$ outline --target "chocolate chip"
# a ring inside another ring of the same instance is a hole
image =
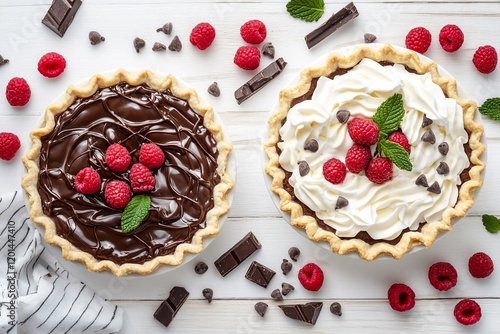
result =
[[[220,96],[220,90],[217,82],[213,82],[207,89],[208,93],[216,97]]]
[[[422,141],[427,142],[431,144],[434,144],[436,139],[434,134],[432,130],[431,129],[427,129],[423,134],[421,138]]]
[[[317,141],[318,140],[312,139],[305,144],[304,149],[313,152],[317,152],[319,148],[319,145]]]
[[[273,59],[274,59],[275,53],[275,49],[272,43],[270,42],[266,42],[262,47],[262,54],[268,56]]]
[[[281,293],[280,289],[276,289],[272,291],[271,296],[274,299],[272,300],[278,301],[282,301],[283,299],[283,297]]]
[[[449,150],[449,146],[447,142],[442,142],[444,143],[439,144],[438,148],[439,152],[443,155],[447,155],[447,154]]]
[[[440,163],[436,169],[437,173],[441,175],[445,175],[449,173],[449,167],[447,163],[445,162],[440,162]]]
[[[344,124],[348,121],[350,116],[350,112],[347,110],[339,110],[336,115],[336,116],[340,123]]]
[[[161,27],[156,30],[158,32],[162,32],[168,35],[170,35],[170,34],[172,30],[173,26],[171,22],[167,22]]]
[[[374,35],[370,33],[365,33],[364,36],[364,42],[367,43],[371,43],[375,41],[377,37]]]
[[[282,288],[281,293],[285,296],[289,294],[289,293],[295,289],[293,285],[289,284],[290,283],[283,282],[282,284]]]
[[[9,59],[4,59],[0,54],[0,66],[4,65],[8,63],[9,63]]]
[[[296,247],[291,247],[288,251],[288,253],[291,259],[296,262],[300,254],[300,250]]]
[[[330,312],[335,315],[340,316],[342,315],[341,306],[341,304],[337,302],[333,302],[330,306]]]
[[[298,163],[299,167],[299,173],[302,177],[308,174],[310,170],[310,168],[307,162],[305,161],[301,161]]]
[[[213,298],[213,290],[209,288],[204,288],[202,292],[204,298],[205,298],[210,304]]]
[[[195,269],[194,269],[197,274],[204,274],[208,269],[208,265],[206,263],[202,262],[198,262],[195,266]]]
[[[281,269],[284,275],[286,275],[290,272],[292,268],[292,264],[285,259],[284,258],[281,265]]]
[[[340,209],[345,207],[348,206],[349,202],[347,199],[341,196],[339,196],[337,200],[335,210]]]
[[[153,51],[164,51],[166,50],[166,46],[164,44],[157,42],[155,42],[152,48]]]
[[[182,44],[178,36],[176,35],[171,42],[168,47],[169,50],[172,51],[178,52],[181,51],[182,47]]]
[[[423,174],[422,174],[418,176],[415,182],[415,184],[419,186],[428,187],[428,182],[426,176]]]
[[[96,45],[104,41],[105,41],[105,37],[101,36],[101,34],[96,31],[90,31],[89,34],[89,38],[91,45]]]
[[[267,310],[268,306],[269,305],[263,302],[257,302],[254,307],[257,313],[263,318]]]
[[[428,191],[432,193],[439,194],[441,193],[441,189],[437,181],[435,181],[431,186],[427,188]]]
[[[137,53],[139,53],[141,48],[142,49],[145,45],[145,41],[141,38],[137,37],[133,39],[133,45]]]
[[[434,122],[430,119],[425,115],[424,114],[422,123],[421,127],[424,128],[428,126]]]

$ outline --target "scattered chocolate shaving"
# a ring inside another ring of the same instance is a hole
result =
[[[433,120],[429,118],[425,115],[424,114],[422,123],[421,127],[424,128],[428,126],[433,123]]]
[[[364,36],[364,42],[367,43],[373,43],[377,38],[376,36],[370,33],[365,33]]]
[[[425,131],[422,136],[421,139],[423,142],[427,142],[431,144],[434,144],[436,140],[436,138],[432,130],[430,129],[429,129]]]
[[[213,290],[209,288],[206,288],[202,290],[203,297],[209,302],[207,303],[211,303],[211,302],[213,298]]]
[[[153,51],[164,51],[168,48],[165,45],[159,42],[155,42],[152,48]]]
[[[284,282],[282,284],[282,289],[281,291],[282,295],[286,296],[287,295],[292,291],[295,290],[294,286],[288,283]]]
[[[336,115],[337,118],[341,124],[346,124],[350,117],[350,112],[347,110],[338,110],[337,114]]]
[[[248,280],[261,286],[267,288],[272,278],[274,277],[275,273],[273,270],[263,265],[256,261],[253,261],[250,266],[245,276]]]
[[[220,274],[224,277],[232,271],[246,259],[256,251],[262,247],[260,243],[252,232],[250,232],[246,235],[237,243],[215,261],[214,264]]]
[[[337,210],[345,207],[348,206],[349,202],[347,199],[341,196],[339,196],[337,200],[335,209]]]
[[[419,186],[428,187],[428,182],[426,176],[423,174],[422,174],[418,176],[415,182],[415,184]]]
[[[307,162],[305,161],[301,161],[298,163],[299,169],[299,173],[302,177],[308,174],[310,170],[310,168]]]
[[[154,314],[154,318],[167,327],[171,322],[189,296],[189,292],[183,287],[175,286],[170,292],[169,297],[164,301],[160,305]]]
[[[447,142],[444,142],[440,144],[439,143],[438,148],[439,152],[443,155],[447,155],[449,150],[449,146]]]
[[[182,49],[182,44],[178,36],[176,35],[171,42],[168,47],[169,50],[171,51],[180,52]]]
[[[285,275],[286,275],[291,271],[292,267],[292,265],[288,260],[284,259],[283,260],[281,266],[282,273]]]
[[[432,193],[439,194],[441,193],[441,189],[437,181],[435,181],[431,186],[427,188],[428,191]]]
[[[317,141],[318,140],[312,139],[305,144],[304,149],[313,152],[317,152],[319,148],[319,145]]]
[[[282,301],[283,299],[283,297],[281,293],[280,289],[276,289],[272,291],[271,296],[273,300],[278,301]]]
[[[262,54],[271,58],[274,59],[275,53],[275,49],[272,43],[270,42],[266,42],[262,47]]]
[[[205,273],[208,269],[208,265],[206,263],[202,262],[198,262],[195,266],[196,267],[194,269],[196,273],[200,275]]]
[[[82,0],[54,0],[48,10],[46,14],[42,20],[42,23],[58,35],[62,38],[71,24],[78,10],[82,3]]]
[[[337,30],[359,15],[358,11],[353,2],[351,2],[348,4],[336,13],[335,13],[325,22],[316,29],[311,32],[305,36],[305,40],[306,44],[309,49],[316,45]]]
[[[441,175],[445,175],[448,174],[450,169],[449,168],[448,164],[445,162],[440,162],[437,168],[436,169],[437,173]]]
[[[95,45],[100,44],[100,43],[105,41],[105,37],[102,36],[99,32],[95,31],[90,31],[89,34],[89,40],[91,45]]]
[[[173,26],[171,22],[167,22],[161,27],[156,30],[158,32],[162,32],[166,34],[166,35],[170,35],[170,34],[172,31]]]
[[[263,318],[267,310],[268,306],[269,305],[263,302],[257,302],[254,307],[257,313]]]
[[[217,82],[213,82],[208,88],[207,90],[209,94],[213,96],[218,97],[220,96],[220,90]]]
[[[289,256],[292,260],[296,262],[300,254],[300,250],[296,247],[291,247],[288,251]]]
[[[9,59],[4,59],[0,54],[0,66],[4,65],[8,63],[9,63]]]
[[[142,49],[145,45],[145,41],[141,38],[138,37],[134,38],[133,43],[135,49],[137,53],[139,53],[141,48]]]
[[[330,306],[330,312],[335,315],[340,316],[342,315],[341,306],[341,304],[337,302],[333,302]]]
[[[323,304],[322,302],[310,302],[305,304],[285,305],[278,305],[285,315],[290,318],[296,320],[307,323],[313,325],[316,323],[322,308]]]

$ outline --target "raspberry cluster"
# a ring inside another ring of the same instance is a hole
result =
[[[249,46],[242,46],[237,49],[233,62],[239,67],[245,70],[253,70],[259,67],[260,63],[261,53],[259,49],[255,45],[263,42],[267,35],[267,29],[265,25],[262,21],[254,19],[246,22],[240,27],[240,34],[243,40],[248,43],[253,45]]]

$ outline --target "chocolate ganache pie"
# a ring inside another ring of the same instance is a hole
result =
[[[455,221],[464,216],[475,200],[475,193],[482,185],[482,172],[485,166],[480,157],[486,148],[482,143],[483,127],[476,119],[477,107],[473,101],[459,98],[455,79],[442,77],[436,63],[422,60],[415,52],[387,45],[360,45],[345,52],[331,53],[320,66],[303,69],[298,84],[280,92],[279,105],[269,118],[269,136],[264,148],[269,159],[264,170],[272,177],[271,190],[279,196],[281,210],[290,214],[291,224],[304,230],[311,241],[327,241],[334,253],[343,254],[357,252],[364,260],[372,260],[382,255],[388,255],[398,259],[417,245],[431,246],[439,233],[450,230]]]
[[[83,262],[90,271],[109,270],[119,277],[130,273],[149,274],[161,265],[179,265],[187,253],[200,253],[203,248],[203,238],[217,235],[222,217],[230,210],[229,194],[233,181],[227,170],[228,158],[232,148],[214,114],[212,107],[201,104],[195,91],[182,85],[171,75],[160,77],[149,71],[131,72],[120,70],[111,75],[95,75],[85,85],[68,87],[64,98],[46,109],[42,125],[31,133],[32,146],[22,159],[27,171],[21,183],[27,195],[31,219],[45,228],[44,238],[47,242],[60,246],[65,259]],[[110,153],[112,146],[119,149]]]

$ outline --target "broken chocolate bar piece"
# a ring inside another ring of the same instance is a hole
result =
[[[63,37],[68,28],[71,24],[78,10],[82,3],[82,0],[54,0],[45,16],[42,20],[42,23],[57,34],[58,36]]]
[[[215,261],[214,264],[220,274],[224,277],[232,271],[246,259],[256,251],[262,247],[260,243],[252,232],[250,232],[246,235],[237,243]]]
[[[234,94],[238,104],[240,104],[253,95],[262,88],[273,79],[281,73],[287,64],[283,59],[284,58],[279,58],[258,73],[252,78],[243,85],[236,90]]]
[[[169,297],[164,301],[160,305],[154,314],[154,318],[164,325],[165,327],[169,326],[169,325],[175,316],[189,296],[189,292],[183,287],[175,286],[170,292]]]
[[[322,302],[312,302],[304,304],[284,305],[278,305],[282,310],[286,316],[292,319],[308,323],[308,324],[315,325],[321,311],[323,304]]]
[[[256,261],[253,261],[250,266],[245,276],[249,280],[267,289],[267,287],[272,279],[276,273],[271,269],[263,265]]]
[[[351,2],[339,11],[335,13],[325,22],[317,28],[305,36],[306,45],[310,49],[353,19],[357,17],[359,14],[355,5]]]

